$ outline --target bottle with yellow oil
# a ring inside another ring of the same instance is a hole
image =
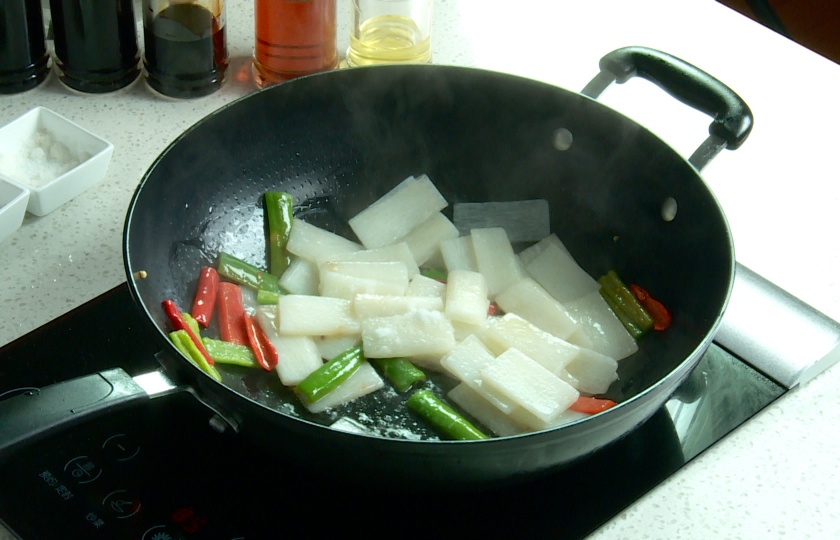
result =
[[[347,62],[349,66],[357,66],[398,63],[427,63],[431,61],[431,8],[432,0],[353,0],[350,43],[347,53]]]

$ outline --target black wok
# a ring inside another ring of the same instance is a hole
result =
[[[459,67],[431,66],[387,66],[344,70],[303,78],[257,92],[211,114],[174,141],[151,166],[132,199],[125,226],[125,262],[132,295],[159,331],[165,366],[172,376],[190,386],[240,433],[313,470],[338,471],[345,477],[432,487],[443,485],[463,487],[525,478],[569,463],[623,436],[649,417],[668,399],[710,344],[727,302],[734,274],[733,244],[724,214],[697,171],[720,149],[739,147],[751,129],[750,111],[736,94],[707,75],[678,60],[648,49],[628,48],[613,52],[601,61],[602,71],[584,91],[595,96],[610,82],[640,75],[655,81],[677,97],[714,117],[708,140],[688,162],[641,126],[585,95],[509,75]],[[643,338],[639,353],[620,362],[619,379],[608,392],[621,405],[593,417],[545,432],[474,442],[393,439],[339,432],[323,425],[330,421],[291,411],[282,403],[295,401],[271,373],[228,370],[223,385],[212,380],[179,355],[167,340],[168,325],[159,303],[167,297],[188,310],[200,266],[213,263],[222,248],[263,267],[267,257],[260,195],[269,190],[284,190],[295,196],[297,216],[352,238],[346,221],[409,175],[428,174],[451,203],[545,198],[550,203],[552,227],[587,271],[597,276],[614,267],[621,275],[654,291],[675,315],[672,329]],[[570,148],[559,151],[554,142],[558,129],[568,130],[574,138]],[[679,204],[675,220],[665,221],[660,210],[669,197]]]

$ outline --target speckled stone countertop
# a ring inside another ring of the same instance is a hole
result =
[[[837,246],[840,176],[836,165],[837,127],[840,123],[840,67],[710,0],[569,3],[545,0],[516,3],[493,0],[436,0],[432,35],[434,63],[473,66],[522,75],[579,91],[597,71],[599,57],[625,45],[644,45],[664,50],[697,65],[731,86],[750,104],[756,119],[754,132],[742,148],[719,156],[702,172],[729,217],[738,261],[836,320],[840,320],[840,251]],[[64,88],[53,75],[43,86],[24,94],[0,97],[0,126],[39,104],[60,113],[116,145],[105,180],[45,217],[26,216],[22,227],[0,245],[0,345],[11,341],[125,281],[121,250],[124,213],[137,183],[158,154],[188,126],[223,105],[256,90],[249,73],[253,43],[253,7],[248,0],[227,1],[227,30],[232,61],[229,80],[217,94],[191,101],[167,101],[154,96],[141,80],[126,90],[108,95],[81,95]],[[840,463],[835,433],[840,411],[840,366],[836,366],[779,400],[594,533],[592,538],[830,538],[840,531]],[[644,82],[609,88],[601,100],[650,128],[686,157],[705,137],[709,119],[674,102]],[[340,3],[339,45],[347,48],[348,2]]]

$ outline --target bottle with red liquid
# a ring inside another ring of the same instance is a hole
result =
[[[143,19],[145,52],[144,63],[147,83],[155,91],[165,96],[181,99],[205,96],[214,92],[222,86],[229,63],[225,24],[225,0],[143,0]]]
[[[338,55],[336,45],[336,0],[255,0],[255,46],[253,64],[254,79],[259,86],[263,87],[301,76],[333,69],[338,66]]]
[[[127,86],[137,78],[140,72],[134,5],[132,0],[99,0],[95,1],[63,0],[50,0],[56,61],[60,80],[68,87],[85,93],[102,93],[114,91]]]
[[[9,94],[21,92],[34,88],[44,81],[49,72],[49,55],[46,49],[42,10],[40,0],[0,0],[0,94]]]

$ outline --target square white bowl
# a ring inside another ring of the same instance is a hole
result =
[[[113,145],[52,110],[38,106],[0,128],[0,176],[30,192],[27,210],[32,214],[43,216],[80,194],[98,182],[104,177],[113,153]]]
[[[30,194],[29,191],[0,178],[0,244],[21,226],[23,220]]]

